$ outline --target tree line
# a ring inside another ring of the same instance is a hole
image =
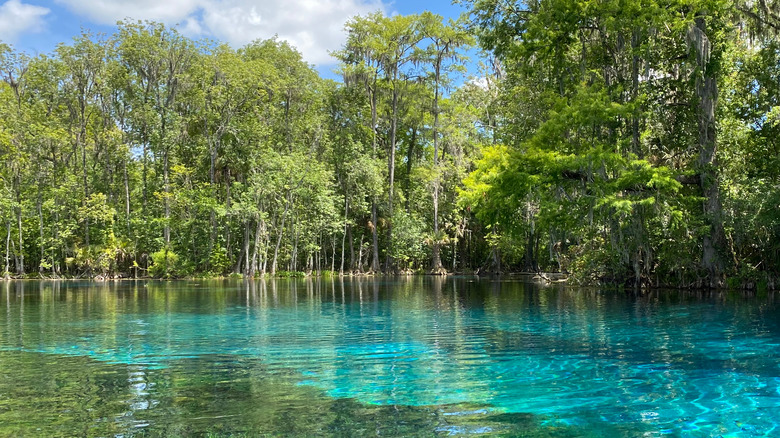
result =
[[[643,285],[776,287],[780,269],[780,150],[778,146],[778,113],[780,1],[667,0],[616,0],[526,1],[470,0],[471,29],[502,64],[496,145],[483,149],[475,172],[466,179],[466,197],[484,223],[493,225],[496,252],[522,249],[523,265],[530,269],[556,267],[573,272],[581,281]]]
[[[646,285],[775,287],[780,271],[780,152],[777,141],[780,76],[779,18],[774,2],[731,2],[716,0],[612,0],[528,1],[471,0],[461,2],[471,10],[457,22],[432,14],[355,17],[346,24],[347,42],[335,54],[341,81],[323,80],[290,44],[272,38],[237,49],[211,41],[194,41],[159,23],[123,21],[109,37],[85,33],[47,55],[31,57],[0,45],[0,220],[5,276],[69,276],[110,275],[163,277],[319,273],[561,271],[580,282]],[[469,62],[480,70],[463,80],[467,54],[474,55],[477,44],[483,51]]]
[[[450,96],[451,74],[463,64],[463,51],[473,43],[461,26],[430,13],[413,16],[386,17],[380,14],[356,18],[348,24],[349,42],[335,56],[340,59],[343,83],[322,79],[291,45],[276,39],[257,41],[237,50],[211,41],[195,41],[160,23],[123,21],[111,37],[83,33],[70,44],[60,44],[52,54],[30,57],[4,44],[0,50],[2,75],[2,180],[1,212],[5,275],[79,276],[118,275],[169,277],[238,273],[250,276],[288,272],[390,272],[426,268],[431,258],[442,272],[441,246],[447,243],[445,228],[458,216],[454,190],[467,168],[466,152],[476,148],[477,136],[458,138],[455,145],[443,139],[446,131],[471,121],[467,101]],[[451,246],[448,255],[455,269],[461,247]]]

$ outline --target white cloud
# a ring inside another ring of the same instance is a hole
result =
[[[97,0],[93,1],[73,0],[56,0],[71,9],[75,13],[102,24],[111,24],[125,18],[157,20],[170,24],[180,23],[182,32],[192,36],[209,36],[238,47],[257,39],[265,39],[278,35],[280,39],[287,40],[300,51],[308,62],[327,65],[333,62],[327,51],[339,49],[345,38],[343,26],[350,17],[379,10],[387,11],[387,6],[380,0]]]
[[[379,10],[385,10],[385,6],[377,0],[367,2],[359,0],[287,0],[265,1],[239,0],[225,0],[220,2],[212,2],[204,8],[203,22],[215,37],[235,45],[242,45],[259,38],[267,38],[276,34],[300,50],[307,61],[316,64],[327,64],[332,62],[327,51],[339,49],[345,38],[343,26],[350,17]]]
[[[26,32],[36,32],[42,30],[44,23],[44,17],[51,12],[49,8],[42,7],[23,3],[19,0],[8,0],[0,6],[0,40],[14,42],[19,35]]]
[[[479,77],[474,77],[467,81],[469,83],[476,87],[481,89],[483,90],[487,90],[490,88],[491,84],[485,76],[477,76]]]
[[[170,23],[176,23],[186,18],[195,12],[205,3],[210,0],[94,0],[90,1],[80,0],[56,0],[56,2],[65,5],[74,13],[97,23],[110,25],[126,18],[141,20],[152,20]]]

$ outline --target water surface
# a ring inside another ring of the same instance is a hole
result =
[[[219,436],[293,435],[384,436],[478,435],[577,436],[780,436],[780,310],[773,294],[756,297],[725,293],[697,294],[673,291],[654,292],[644,296],[588,289],[546,288],[512,281],[417,277],[398,279],[136,282],[5,282],[0,287],[0,436],[166,436],[204,434]]]

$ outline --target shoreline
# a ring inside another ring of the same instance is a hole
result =
[[[737,285],[726,285],[718,288],[688,285],[671,285],[663,284],[634,287],[629,285],[612,283],[590,284],[581,284],[570,281],[570,274],[553,272],[525,272],[481,273],[460,272],[439,274],[420,272],[380,273],[333,273],[329,271],[323,271],[318,274],[314,272],[310,273],[298,272],[293,275],[285,274],[272,276],[268,274],[254,277],[253,280],[299,279],[370,278],[427,277],[440,278],[455,277],[459,278],[472,277],[482,280],[489,280],[494,279],[518,281],[524,283],[552,286],[556,285],[583,288],[595,288],[631,292],[639,292],[661,290],[718,291],[763,292],[776,291],[780,290],[776,284],[758,285],[754,283],[744,283]],[[50,277],[0,278],[0,283],[15,281],[88,281],[98,283],[133,281],[197,281],[220,280],[240,280],[245,281],[250,279],[242,275],[214,276],[200,276],[169,278],[139,277],[104,277],[99,275],[92,277]]]

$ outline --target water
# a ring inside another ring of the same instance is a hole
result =
[[[382,279],[159,282],[6,282],[0,286],[0,436],[254,436],[259,435],[414,436],[449,435],[602,436],[780,436],[780,315],[775,294],[753,297],[724,293],[703,294],[666,291],[643,296],[576,288],[546,288],[510,281],[418,277],[406,279]]]

